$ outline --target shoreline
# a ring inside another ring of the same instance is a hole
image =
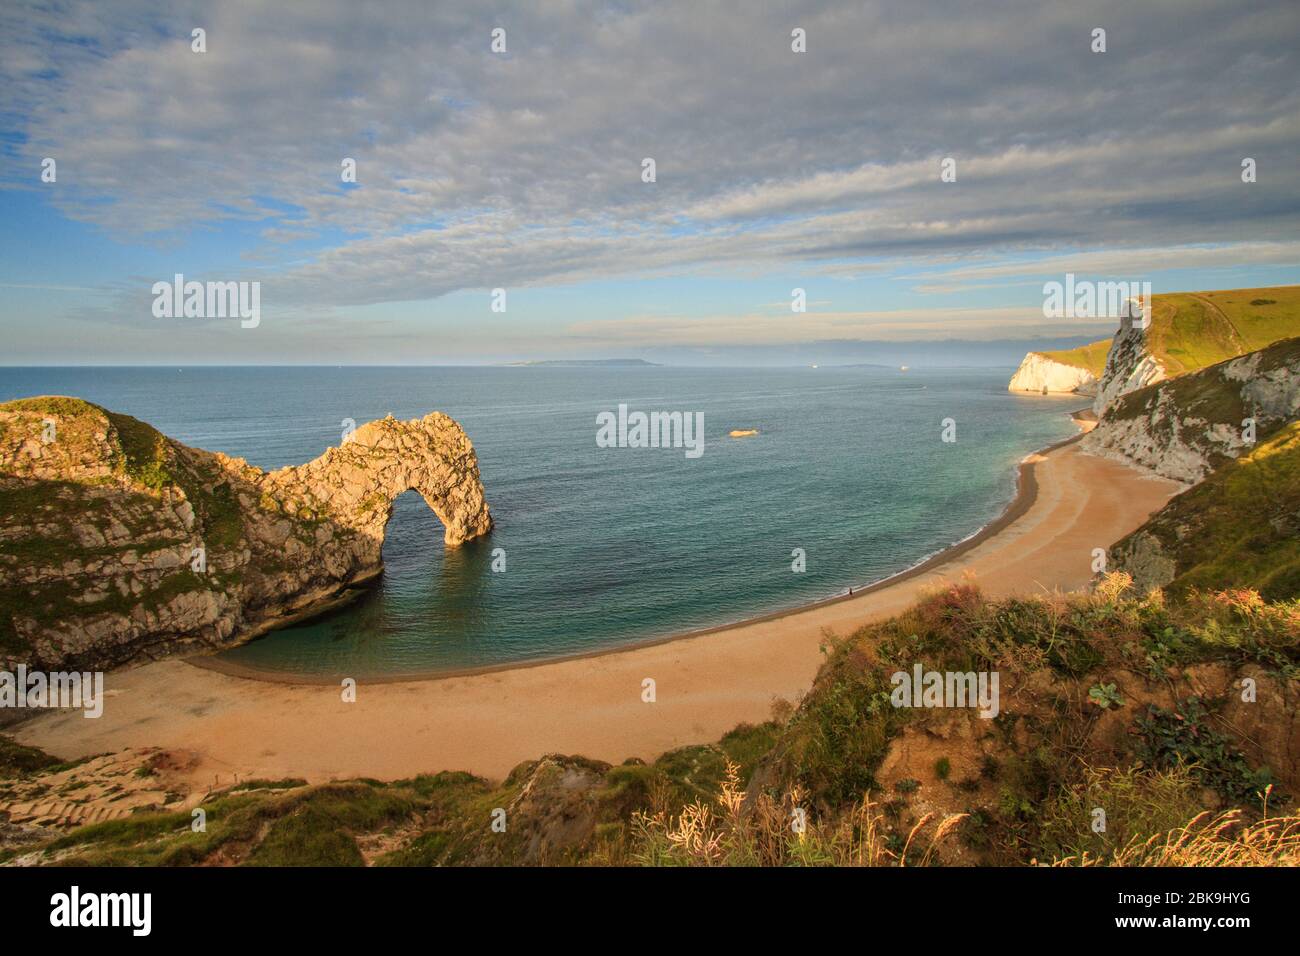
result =
[[[293,674],[255,668],[220,659],[217,655],[197,655],[180,659],[191,666],[242,679],[288,685],[336,686],[342,677],[351,676],[370,684],[426,682],[538,667],[623,653],[716,634],[778,620],[855,599],[904,582],[958,558],[1000,532],[1030,510],[1037,497],[1038,485],[1034,469],[1037,460],[1053,451],[1079,441],[1096,425],[1096,419],[1086,407],[1069,414],[1080,430],[1075,434],[1025,455],[1017,464],[1015,493],[1002,512],[971,534],[921,559],[918,563],[845,593],[731,622],[594,650],[472,667],[373,675],[358,673]],[[301,615],[294,623],[324,615],[345,605],[336,598],[324,603],[318,614]]]
[[[715,741],[740,724],[767,721],[777,700],[797,703],[821,669],[825,644],[906,609],[937,587],[972,579],[990,599],[1059,593],[1085,588],[1092,578],[1092,550],[1129,534],[1184,487],[1131,466],[1084,453],[1073,437],[1020,462],[1028,476],[1011,507],[973,538],[873,587],[821,603],[702,633],[580,657],[465,675],[398,681],[357,680],[355,700],[343,701],[339,686],[246,679],[172,659],[106,675],[104,713],[93,721],[71,711],[46,711],[6,731],[18,741],[70,760],[96,754],[156,748],[173,754],[186,779],[206,791],[250,779],[302,778],[314,782],[362,777],[391,781],[449,769],[500,780],[522,762],[553,753],[576,754],[615,765],[633,757],[648,761],[678,747]],[[642,699],[643,681],[655,680],[655,701]]]

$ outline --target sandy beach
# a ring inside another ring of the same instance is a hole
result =
[[[356,703],[343,703],[338,686],[252,679],[175,659],[107,675],[104,715],[91,721],[74,712],[47,713],[11,729],[15,738],[67,759],[139,746],[191,751],[196,757],[191,773],[196,784],[222,785],[252,778],[304,777],[312,782],[358,776],[395,779],[444,770],[464,770],[498,779],[523,760],[554,752],[579,754],[616,763],[632,756],[651,759],[672,747],[715,740],[739,723],[765,720],[777,698],[794,702],[808,688],[822,660],[820,646],[828,635],[843,635],[909,606],[923,590],[968,574],[991,596],[1078,589],[1090,580],[1093,548],[1106,547],[1142,523],[1183,486],[1083,452],[1070,441],[1024,461],[1019,496],[1005,514],[978,535],[908,573],[848,597],[712,631],[598,655],[459,676],[359,684]],[[657,701],[642,702],[642,680],[656,681]]]

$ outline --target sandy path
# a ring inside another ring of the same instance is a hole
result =
[[[809,687],[821,661],[819,646],[826,630],[841,635],[908,606],[922,589],[970,571],[989,595],[1075,589],[1089,581],[1092,548],[1107,546],[1142,523],[1182,486],[1082,452],[1075,443],[1052,449],[1031,466],[1036,493],[1024,512],[970,548],[902,581],[851,598],[705,634],[603,655],[465,676],[394,683],[361,683],[356,703],[344,704],[337,687],[250,680],[170,660],[107,676],[105,713],[95,721],[67,711],[44,714],[13,729],[16,738],[66,758],[142,746],[192,750],[200,756],[193,773],[196,784],[299,775],[312,781],[355,776],[392,779],[453,768],[499,778],[520,762],[553,751],[619,762],[631,755],[649,759],[674,746],[715,740],[740,722],[767,719],[774,698],[796,699]],[[640,685],[647,676],[657,681],[657,702],[642,703]]]

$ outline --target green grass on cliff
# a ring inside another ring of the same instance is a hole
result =
[[[1171,377],[1195,371],[1228,359],[1262,348],[1282,339],[1300,336],[1300,286],[1154,295],[1153,300],[1153,320],[1147,336],[1148,349],[1164,366]]]
[[[48,480],[0,476],[0,529],[18,529],[21,533],[5,535],[5,556],[26,566],[58,568],[67,563],[98,563],[129,550],[142,554],[166,548],[175,549],[189,539],[163,536],[160,525],[149,516],[158,506],[156,494],[168,488],[179,488],[194,507],[202,539],[210,553],[239,545],[244,525],[237,500],[224,474],[214,468],[205,471],[206,455],[183,451],[150,425],[73,397],[45,396],[0,403],[0,412],[55,417],[59,423],[57,440],[70,450],[69,460],[90,462],[100,452],[95,433],[105,434],[117,446],[106,464],[133,484],[123,487],[112,479]],[[139,597],[123,595],[109,579],[75,580],[56,577],[30,585],[9,585],[0,590],[0,649],[22,657],[32,651],[14,623],[17,617],[31,618],[44,626],[60,625],[75,627],[78,620],[103,613],[128,613],[138,605],[153,611],[183,593],[220,587],[217,576],[199,576],[184,568],[163,576]],[[104,532],[114,519],[123,523],[132,537],[122,545],[81,544],[73,524],[94,525]],[[76,600],[91,587],[104,593],[95,601]],[[29,433],[33,425],[30,417],[21,427]]]
[[[1252,452],[1222,467],[1200,484],[1178,496],[1137,531],[1115,545],[1119,552],[1138,535],[1152,534],[1175,560],[1176,576],[1166,589],[1176,597],[1196,588],[1248,587],[1257,590],[1268,600],[1300,599],[1300,422],[1293,422],[1257,446]]]
[[[224,793],[204,803],[206,831],[194,833],[190,811],[139,813],[129,817],[74,829],[46,845],[61,865],[146,865],[163,866],[192,865],[207,861],[282,866],[357,865],[363,862],[353,834],[376,831],[411,816],[416,809],[411,794],[401,788],[363,780],[285,790],[273,789]]]
[[[46,416],[54,416],[70,418],[104,411],[97,406],[78,398],[66,396],[37,396],[0,403],[0,411],[19,412],[30,412]]]
[[[1279,287],[1205,292],[1200,294],[1231,322],[1245,345],[1245,351],[1255,351],[1281,339],[1300,335],[1300,286]]]
[[[1099,379],[1103,374],[1107,356],[1112,340],[1108,338],[1069,350],[1046,352],[1042,353],[1045,357],[1062,364],[1085,369]]]
[[[164,435],[149,425],[130,416],[112,412],[104,412],[116,431],[123,454],[123,468],[133,480],[155,491],[174,485],[182,490],[202,522],[204,544],[213,549],[235,547],[243,533],[243,523],[238,502],[226,477],[214,470],[203,470],[200,456],[181,454]]]
[[[519,813],[505,834],[492,833],[489,826],[494,808],[514,806],[539,764],[526,761],[499,784],[454,771],[389,783],[361,780],[310,786],[301,780],[247,781],[205,801],[207,832],[193,833],[189,811],[150,812],[70,830],[45,844],[47,856],[62,865],[191,865],[206,863],[282,866],[356,866],[368,861],[379,865],[416,866],[474,863],[503,864],[529,859],[533,862],[582,863],[600,847],[621,846],[630,814],[659,800],[676,809],[690,800],[709,798],[724,780],[728,759],[741,766],[744,780],[771,747],[779,730],[774,723],[739,726],[716,744],[683,747],[666,753],[650,765],[636,759],[615,767],[581,758],[560,758],[564,767],[585,768],[599,783],[577,810],[592,815],[597,827],[581,845],[538,858],[529,856],[528,842],[537,833]],[[0,795],[5,778],[58,766],[55,758],[0,738]],[[555,791],[563,793],[566,785],[558,780]]]
[[[930,596],[896,618],[868,626],[835,646],[806,698],[756,777],[773,796],[796,782],[824,815],[848,808],[866,792],[890,795],[882,761],[912,722],[926,726],[934,712],[892,708],[887,676],[921,662],[926,670],[945,672],[998,672],[1001,676],[1002,713],[972,732],[998,741],[975,777],[949,780],[950,758],[971,746],[950,730],[912,733],[913,748],[937,743],[936,785],[957,807],[970,798],[964,838],[990,862],[1020,862],[1053,849],[1044,843],[1044,828],[1052,830],[1052,844],[1061,844],[1059,804],[1086,781],[1089,762],[1120,759],[1110,741],[1090,743],[1092,716],[1101,712],[1084,700],[1087,689],[1126,673],[1125,688],[1168,682],[1167,669],[1216,662],[1262,665],[1284,682],[1300,671],[1300,602],[1255,607],[1248,601],[1203,601],[1181,605],[1108,593],[1059,599],[985,600],[974,587],[957,586]],[[1242,742],[1222,738],[1214,744],[1222,758],[1206,782],[1252,806],[1255,785],[1266,786],[1273,776],[1240,756]],[[1132,735],[1119,739],[1179,766],[1177,746],[1159,735],[1166,711],[1157,707],[1147,732],[1132,713]],[[886,809],[916,788],[899,779]],[[1186,762],[1206,764],[1209,753],[1186,751]],[[1081,834],[1086,816],[1073,820],[1073,833]],[[993,791],[979,800],[961,794]]]
[[[60,764],[58,759],[38,749],[20,744],[8,737],[0,736],[0,780],[7,778],[49,769]]]
[[[740,727],[715,744],[678,748],[647,764],[634,759],[616,767],[574,756],[525,762],[500,783],[453,771],[388,783],[355,780],[310,786],[299,780],[250,782],[206,798],[207,832],[194,833],[188,811],[140,813],[0,851],[0,857],[36,852],[43,861],[63,865],[312,865],[693,864],[700,860],[671,836],[691,805],[716,808],[702,826],[723,828],[715,863],[775,862],[791,866],[860,861],[835,836],[868,790],[877,795],[879,848],[870,859],[919,861],[906,850],[907,836],[927,808],[969,814],[955,834],[967,862],[1021,864],[1059,854],[1114,850],[1121,837],[1155,835],[1203,806],[1206,787],[1254,814],[1258,790],[1272,783],[1271,770],[1253,761],[1217,714],[1220,702],[1189,698],[1160,703],[1172,668],[1207,662],[1262,664],[1281,678],[1300,661],[1300,604],[1256,606],[1240,601],[1175,604],[1126,596],[1114,588],[1093,595],[990,601],[967,584],[936,592],[893,620],[870,625],[832,646],[813,686],[799,708],[765,724]],[[894,708],[889,701],[889,674],[919,661],[933,670],[997,670],[1002,676],[1000,716],[955,734],[941,712]],[[784,816],[765,834],[745,835],[746,823],[717,803],[730,763],[739,768],[734,781],[762,808],[765,795],[797,799],[813,823],[807,839],[793,836]],[[927,766],[944,768],[924,784],[882,766],[895,742],[909,731]],[[1117,680],[1124,692],[1110,695],[1111,734],[1094,740],[1102,711],[1089,702],[1088,688]],[[0,764],[0,793],[5,775],[39,773],[48,760],[25,749]],[[1106,804],[1114,832],[1099,842],[1078,810]],[[489,825],[495,808],[509,808],[505,833]]]
[[[0,596],[0,649],[22,656],[33,650],[19,634],[14,622],[19,618],[29,619],[44,627],[76,627],[80,619],[108,613],[126,615],[138,606],[152,613],[183,594],[215,589],[216,583],[211,575],[199,575],[185,566],[164,576],[152,587],[139,596],[124,595],[109,582],[95,582],[102,585],[102,596],[95,600],[78,599],[84,592],[83,586],[66,580],[17,588],[7,588]],[[124,661],[114,660],[111,655],[95,660],[96,667],[113,666]]]
[[[226,476],[215,469],[203,468],[203,454],[183,454],[178,446],[152,426],[131,416],[110,411],[81,399],[59,396],[43,396],[0,403],[0,412],[27,412],[58,417],[65,422],[103,417],[111,427],[111,437],[115,436],[120,456],[112,463],[116,469],[137,484],[155,492],[174,486],[183,491],[203,522],[204,540],[209,547],[233,547],[242,535],[243,525],[238,502]],[[24,491],[17,488],[6,490],[11,516],[25,506],[39,506],[41,491],[29,487]],[[21,492],[28,496],[23,499],[13,498]],[[67,431],[61,428],[60,437]]]
[[[1107,418],[1121,420],[1145,416],[1154,409],[1157,398],[1165,393],[1176,411],[1180,428],[1188,430],[1183,441],[1194,446],[1200,443],[1196,431],[1203,431],[1206,425],[1224,425],[1238,430],[1250,412],[1242,395],[1242,383],[1225,378],[1213,365],[1185,375],[1159,382],[1126,394],[1107,411]],[[1290,338],[1273,343],[1260,350],[1257,372],[1262,373],[1300,361],[1300,338]],[[1168,427],[1174,427],[1172,418]]]
[[[1153,298],[1153,321],[1147,335],[1148,349],[1162,364],[1170,377],[1179,376],[1264,347],[1283,339],[1300,336],[1300,286],[1275,287],[1204,292],[1156,294]],[[1108,338],[1073,349],[1040,353],[1053,361],[1087,370],[1098,378],[1102,376],[1112,339]]]
[[[166,437],[152,427],[130,416],[104,411],[116,433],[123,457],[122,467],[133,480],[156,491],[175,483],[169,464],[169,449]]]
[[[471,862],[506,863],[523,858],[530,833],[522,821],[502,835],[489,829],[493,808],[513,805],[536,765],[529,761],[498,785],[465,773],[441,773],[388,784],[362,780],[309,787],[300,780],[244,783],[206,802],[207,832],[193,833],[189,812],[147,813],[72,830],[46,844],[46,852],[63,865],[187,865],[209,862],[280,866],[350,866],[364,863],[360,840],[390,845],[367,855],[379,865],[442,865]],[[632,812],[659,797],[674,807],[713,794],[723,779],[728,758],[752,766],[772,745],[777,727],[767,724],[737,728],[716,745],[692,746],[669,752],[651,765],[634,761],[615,767],[579,758],[563,758],[567,765],[586,766],[602,780],[585,808],[598,820],[597,832],[576,851],[551,858],[550,862],[578,862],[598,844],[619,839]],[[55,759],[15,744],[11,773],[38,771]],[[6,775],[6,762],[0,760],[0,778]]]

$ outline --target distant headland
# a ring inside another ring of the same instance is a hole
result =
[[[590,360],[568,359],[556,360],[532,360],[504,363],[508,366],[578,367],[662,367],[660,363],[649,362],[641,359],[596,359]]]

